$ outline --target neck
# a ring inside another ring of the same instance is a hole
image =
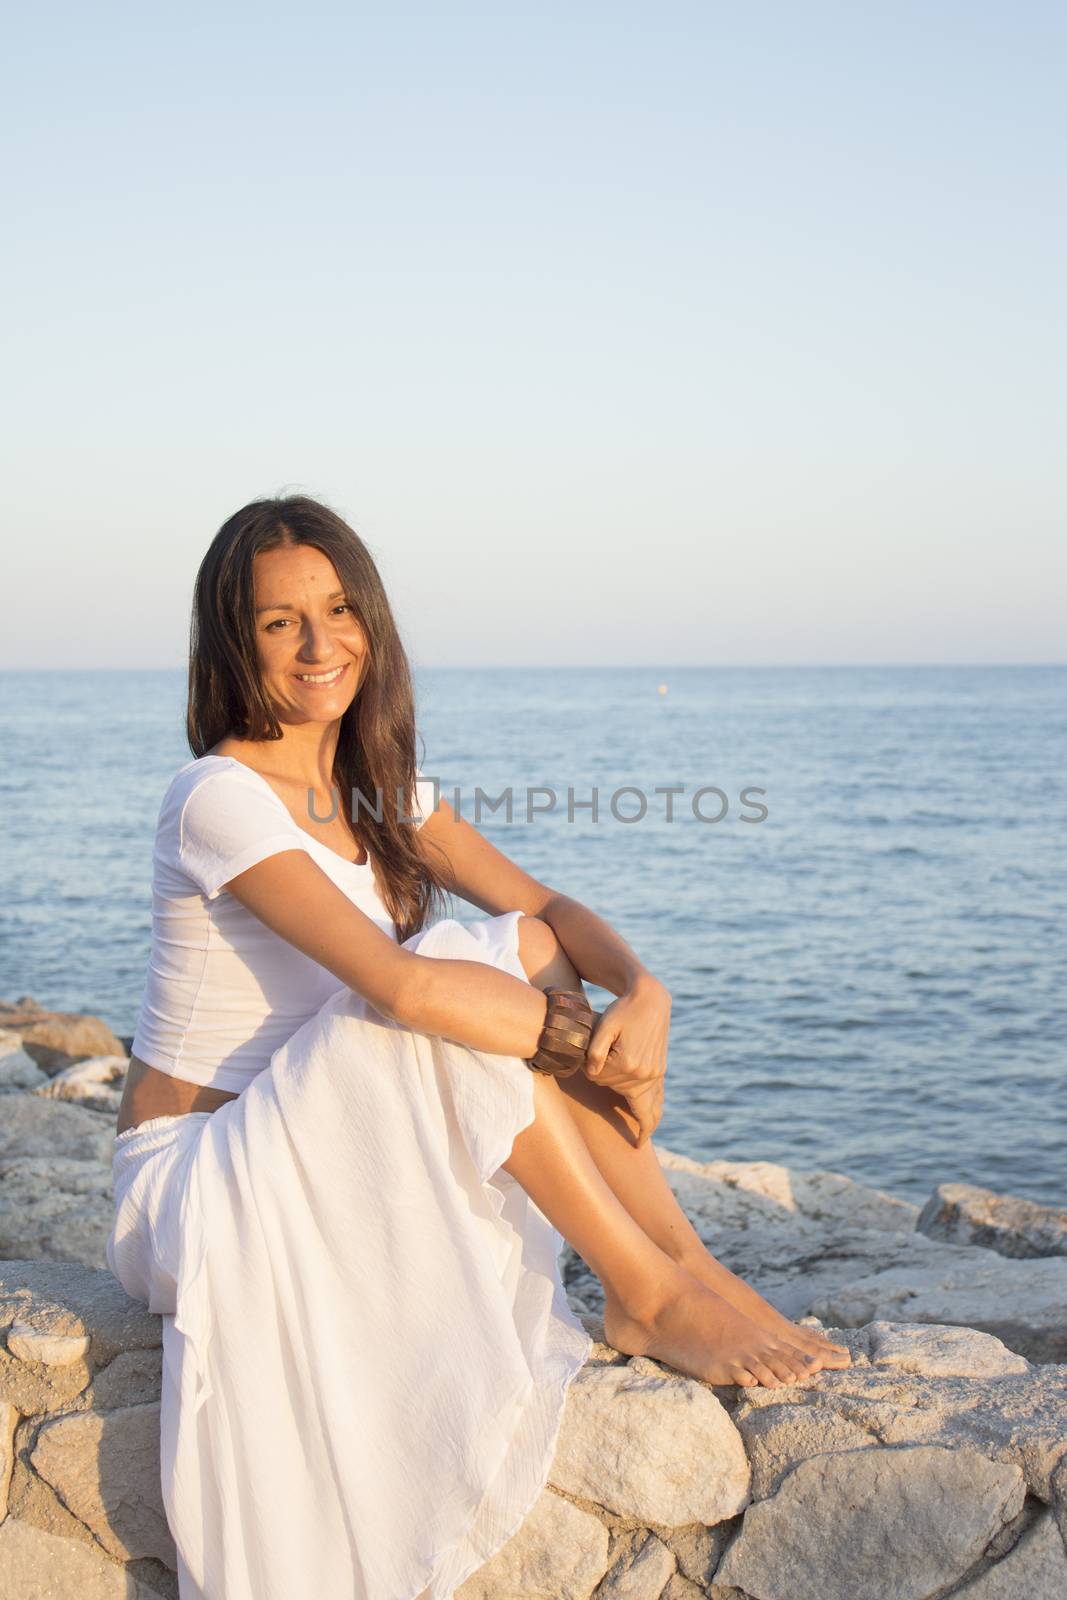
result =
[[[333,782],[333,772],[341,722],[336,719],[328,723],[316,722],[281,724],[282,736],[279,740],[247,742],[247,748],[256,753],[256,763],[264,772],[305,789],[328,794]]]

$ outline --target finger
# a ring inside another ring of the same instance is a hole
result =
[[[589,1076],[596,1076],[602,1069],[605,1061],[618,1035],[609,1028],[601,1027],[595,1030],[588,1046],[585,1059],[585,1070]]]
[[[616,1107],[616,1113],[625,1127],[636,1135],[639,1133],[639,1121],[628,1101]]]
[[[646,1131],[646,1120],[642,1108],[632,1100],[628,1099],[629,1112],[634,1124],[633,1130],[636,1147],[640,1147],[644,1139]]]

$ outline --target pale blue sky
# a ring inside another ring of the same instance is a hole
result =
[[[296,488],[329,501],[376,553],[416,664],[1062,661],[1067,241],[1064,177],[1067,12],[1057,4],[668,4],[318,8],[25,6],[5,22],[3,509],[6,586],[0,665],[14,667],[181,665],[193,573],[218,524],[247,500]]]

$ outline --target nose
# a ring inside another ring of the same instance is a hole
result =
[[[298,654],[300,659],[310,663],[329,660],[334,653],[334,648],[329,629],[325,621],[316,621],[311,618],[306,618],[303,630],[303,636]]]

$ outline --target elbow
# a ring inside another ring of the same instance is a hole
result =
[[[427,962],[411,952],[404,952],[404,960],[395,967],[380,999],[375,1001],[378,1010],[390,1020],[405,1028],[420,1031],[425,1009],[426,977],[422,969]]]

